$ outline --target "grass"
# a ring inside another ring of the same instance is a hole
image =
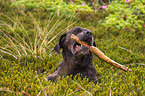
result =
[[[0,47],[0,50],[1,52],[11,56],[20,61],[21,58],[24,57],[29,56],[33,56],[37,58],[42,58],[46,55],[48,51],[51,51],[50,47],[53,40],[61,33],[62,33],[75,23],[77,22],[72,22],[71,21],[72,17],[70,20],[71,24],[58,31],[57,29],[63,25],[67,18],[63,18],[62,19],[63,15],[57,18],[57,16],[55,15],[49,15],[49,13],[45,14],[46,16],[43,22],[44,22],[43,25],[40,18],[44,18],[42,17],[37,18],[28,10],[22,10],[18,13],[13,12],[13,10],[9,9],[12,11],[13,15],[13,17],[11,17],[5,14],[1,13],[1,15],[11,23],[9,23],[5,21],[0,20],[1,25],[3,25],[0,27],[4,27],[0,30],[2,33],[1,37],[2,41],[2,43],[6,43],[6,45],[2,45],[2,47]],[[31,24],[28,24],[25,26],[24,22],[28,22]],[[2,30],[5,28],[7,30]],[[51,22],[54,21],[56,22]],[[58,33],[55,32],[57,31]]]
[[[100,25],[100,24],[108,14],[101,11],[93,14],[87,15],[84,14],[79,16],[68,18],[62,16],[52,15],[48,13],[41,10],[30,10],[32,11],[12,7],[5,3],[0,3],[0,53],[0,95],[6,95],[11,96],[18,95],[16,96],[23,95],[34,96],[38,95],[45,96],[89,96],[89,95],[94,96],[114,95],[125,96],[143,96],[145,93],[145,61],[144,57],[145,51],[145,34],[144,36],[145,29],[140,30],[136,30],[136,32],[133,32],[128,29],[118,30],[113,27],[107,28]],[[109,65],[95,56],[93,60],[97,70],[97,74],[100,84],[95,85],[86,78],[82,80],[78,75],[72,80],[69,76],[65,78],[59,79],[54,82],[47,82],[44,78],[48,75],[52,73],[56,70],[59,63],[62,59],[62,57],[60,54],[56,54],[52,49],[58,41],[61,34],[76,26],[80,26],[92,30],[95,41],[98,48],[107,56],[117,62],[128,67],[134,71],[132,72],[125,72]]]

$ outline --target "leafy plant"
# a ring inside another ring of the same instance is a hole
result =
[[[68,15],[65,15],[69,17],[72,13],[76,13],[78,11],[84,11],[88,12],[93,11],[86,3],[85,5],[85,2],[81,0],[74,0],[74,3],[73,1],[71,2],[66,2],[63,0],[16,0],[11,4],[13,5],[26,8],[31,9],[41,9],[46,10],[53,13],[57,13],[58,16],[62,14],[63,13],[67,14]]]
[[[142,24],[145,22],[141,19],[145,17],[144,16],[145,10],[142,9],[145,9],[144,1],[142,0],[130,0],[128,3],[124,0],[119,0],[121,1],[116,0],[114,1],[112,1],[105,10],[105,11],[109,11],[112,13],[110,14],[109,15],[109,16],[105,18],[104,23],[101,24],[107,27],[109,27],[113,26],[117,28],[118,29],[123,29],[128,28],[132,30],[133,31],[137,30],[141,30],[142,28]]]

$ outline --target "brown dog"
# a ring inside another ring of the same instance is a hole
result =
[[[54,81],[58,76],[65,76],[70,75],[74,76],[78,73],[80,73],[81,78],[84,78],[86,76],[88,77],[90,81],[92,81],[92,79],[95,84],[99,81],[98,80],[96,76],[96,70],[94,64],[92,63],[93,55],[89,50],[89,48],[81,45],[73,40],[71,39],[71,35],[74,34],[79,37],[79,39],[86,42],[90,45],[96,46],[95,42],[94,41],[94,37],[93,39],[92,33],[91,31],[85,28],[77,27],[75,27],[73,28],[67,32],[63,34],[60,38],[59,42],[54,48],[54,49],[59,55],[61,47],[63,49],[62,53],[63,59],[60,63],[57,70],[53,73],[47,76],[46,79]]]

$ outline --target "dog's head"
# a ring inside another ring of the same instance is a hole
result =
[[[75,56],[80,56],[78,57],[83,56],[90,54],[89,53],[89,48],[84,46],[83,46],[75,41],[71,39],[72,34],[73,34],[79,37],[80,40],[84,41],[90,45],[96,46],[95,42],[94,41],[94,37],[93,39],[92,33],[91,31],[85,28],[77,27],[75,27],[73,28],[67,32],[62,35],[59,40],[59,42],[54,48],[54,50],[58,53],[60,53],[60,49],[63,48],[63,51],[67,51],[68,53],[68,50],[70,54],[71,53]]]

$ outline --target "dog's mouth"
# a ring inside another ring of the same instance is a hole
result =
[[[72,51],[75,56],[82,56],[90,54],[89,53],[89,48],[80,44],[76,42],[75,42],[73,47],[73,51]]]
[[[82,45],[76,42],[74,45],[74,53],[78,52],[82,47]]]

